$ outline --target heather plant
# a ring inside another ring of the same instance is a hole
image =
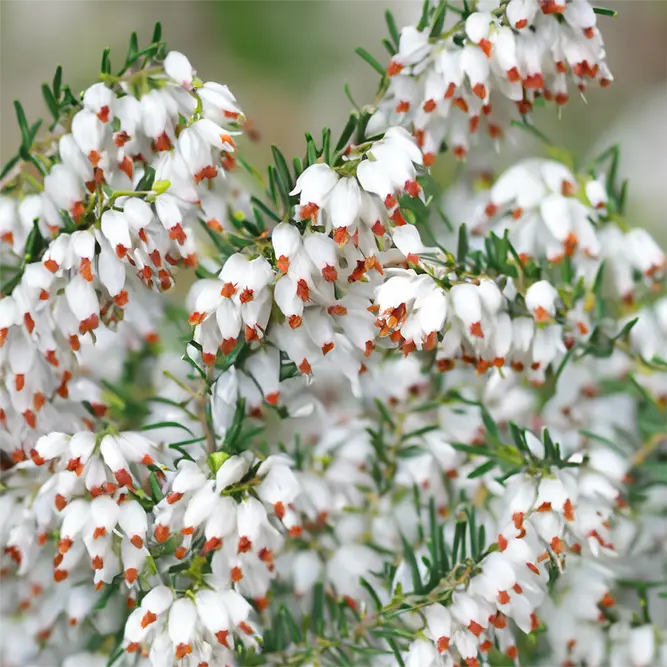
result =
[[[227,85],[200,79],[185,55],[167,49],[159,24],[145,49],[134,33],[122,68],[105,50],[98,80],[79,95],[64,84],[60,67],[42,92],[52,119],[36,122],[15,102],[22,145],[0,174],[0,426],[1,665],[14,666],[330,666],[468,667],[518,665],[667,665],[667,560],[667,299],[664,288],[667,257],[650,235],[624,214],[627,184],[618,180],[618,147],[582,165],[538,131],[536,109],[565,106],[571,94],[612,84],[598,21],[615,15],[584,0],[426,0],[417,23],[399,30],[388,12],[385,64],[361,47],[357,53],[379,73],[378,91],[370,105],[356,103],[343,129],[305,136],[303,155],[289,159],[275,146],[265,175],[244,159],[246,116]],[[440,182],[432,165],[502,149],[510,125],[542,140],[543,156],[526,158],[500,174],[461,172],[456,181]]]

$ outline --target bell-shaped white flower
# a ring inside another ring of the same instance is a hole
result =
[[[167,76],[180,85],[188,89],[192,87],[192,83],[195,72],[187,57],[177,51],[170,51],[164,60],[163,65]]]

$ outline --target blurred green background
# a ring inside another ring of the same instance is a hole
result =
[[[150,39],[154,22],[160,19],[168,45],[187,54],[202,79],[228,83],[262,138],[248,149],[259,167],[268,160],[270,143],[277,143],[287,156],[303,152],[303,131],[318,133],[325,124],[339,132],[351,107],[342,90],[346,82],[360,104],[373,100],[377,78],[375,72],[354,54],[354,47],[362,45],[385,63],[387,56],[379,42],[385,35],[384,10],[391,9],[399,26],[417,22],[421,7],[421,1],[346,0],[143,0],[0,0],[0,157],[3,162],[14,154],[18,137],[11,101],[20,98],[31,120],[46,113],[38,86],[51,78],[58,62],[64,66],[64,78],[77,93],[98,75],[102,47],[111,46],[112,65],[120,67],[132,29],[138,31],[141,45]],[[618,141],[622,147],[621,173],[631,179],[629,205],[633,224],[647,226],[667,248],[667,2],[663,0],[600,0],[600,4],[618,10],[618,18],[599,17],[615,82],[609,90],[591,89],[585,102],[574,92],[560,119],[552,107],[538,110],[535,123],[553,140],[583,159]],[[495,165],[542,149],[533,140],[522,135],[508,143]]]

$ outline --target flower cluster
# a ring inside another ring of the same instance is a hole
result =
[[[358,375],[364,356],[368,357],[374,350],[375,328],[372,312],[374,288],[385,279],[385,265],[417,259],[414,253],[424,249],[416,229],[404,220],[397,198],[403,195],[413,198],[424,197],[416,178],[416,165],[421,164],[421,154],[410,135],[402,128],[390,128],[381,140],[374,142],[363,151],[350,151],[342,168],[343,176],[326,163],[319,162],[309,166],[300,174],[290,195],[298,196],[293,219],[306,225],[304,233],[295,225],[281,221],[272,231],[270,252],[250,258],[242,253],[233,254],[225,263],[216,278],[197,282],[190,293],[190,323],[195,325],[195,341],[201,345],[203,363],[214,365],[218,348],[226,355],[234,349],[242,331],[245,342],[263,340],[266,334],[307,375],[323,363],[345,368],[352,379]],[[268,328],[274,302],[282,316]]]
[[[156,339],[155,329],[141,312],[146,290],[170,290],[175,267],[197,265],[193,227],[198,220],[222,230],[232,198],[224,169],[234,166],[232,130],[243,118],[232,94],[225,86],[212,82],[202,84],[183,55],[173,51],[147,76],[144,69],[93,85],[83,93],[81,107],[67,120],[71,131],[61,133],[52,154],[41,158],[50,165],[41,193],[28,194],[20,200],[2,195],[2,239],[16,257],[26,256],[12,281],[12,292],[0,301],[0,343],[3,347],[2,370],[7,385],[2,397],[3,418],[15,437],[14,457],[24,458],[26,453],[20,444],[25,427],[42,433],[59,429],[57,416],[43,413],[46,404],[69,398],[69,382],[78,375],[80,349],[90,344],[103,328],[130,327],[138,341]]]
[[[606,63],[604,46],[596,21],[596,15],[588,0],[553,1],[549,0],[491,0],[477,3],[474,10],[458,14],[455,25],[447,25],[448,2],[441,2],[430,14],[426,11],[418,25],[404,28],[387,69],[388,83],[369,126],[374,130],[390,124],[405,124],[413,130],[424,153],[426,164],[432,164],[443,142],[461,159],[468,153],[472,138],[483,126],[493,140],[502,137],[505,131],[498,107],[503,99],[514,102],[520,115],[528,115],[536,104],[545,100],[563,106],[569,99],[568,85],[571,80],[582,93],[593,80],[604,87],[611,84],[612,76]]]
[[[632,302],[641,286],[659,286],[667,268],[665,253],[646,230],[639,228],[627,229],[610,212],[609,191],[602,174],[595,178],[587,176],[578,177],[562,163],[545,159],[528,159],[510,168],[488,187],[475,194],[466,190],[466,205],[461,200],[462,192],[454,192],[445,206],[457,219],[464,215],[478,246],[483,246],[483,237],[491,231],[500,236],[506,234],[522,260],[560,264],[565,260],[571,264],[576,278],[583,277],[589,285],[593,283],[603,261],[609,262],[617,294],[624,300]]]

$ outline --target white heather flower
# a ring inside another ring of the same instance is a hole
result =
[[[455,591],[452,597],[451,614],[454,619],[470,631],[474,635],[479,636],[484,628],[488,626],[488,619],[484,616],[484,612],[479,603],[468,593]]]
[[[488,38],[491,29],[492,19],[491,14],[483,11],[479,11],[471,14],[466,20],[465,27],[466,33],[471,42],[478,44],[483,40]]]
[[[300,492],[300,485],[290,466],[291,461],[279,456],[269,456],[260,466],[257,472],[263,479],[257,490],[259,496],[262,501],[273,507],[280,519],[283,515],[286,507],[292,504]]]
[[[195,627],[197,623],[197,611],[194,602],[188,598],[184,598],[177,599],[170,607],[168,624],[169,636],[174,645],[175,657],[179,660],[192,653],[195,634]]]
[[[140,100],[142,125],[143,132],[151,139],[156,140],[163,138],[162,144],[158,148],[158,150],[169,148],[172,144],[171,137],[172,129],[167,109],[164,100],[157,90],[153,90],[142,96]]]
[[[132,241],[128,225],[127,219],[121,212],[110,210],[103,212],[102,218],[101,231],[118,258],[124,258],[132,246]]]
[[[628,249],[628,254],[632,259],[635,266],[643,273],[647,275],[660,271],[664,271],[667,266],[667,258],[665,254],[648,232],[642,229],[632,229],[626,234],[624,239]]]
[[[406,26],[401,31],[399,43],[399,49],[394,61],[404,66],[411,65],[417,63],[427,54],[430,49],[428,40],[428,36],[425,31],[420,31],[412,26]]]
[[[414,263],[417,256],[423,253],[429,253],[435,251],[435,248],[425,246],[422,241],[418,229],[413,225],[408,224],[395,227],[392,231],[392,239],[395,245],[401,252],[407,258]]]
[[[490,73],[490,68],[487,56],[481,48],[477,48],[470,45],[466,45],[463,50],[461,57],[461,67],[463,71],[468,78],[474,95],[484,101],[488,100],[490,91],[488,88],[488,80]]]
[[[437,604],[428,606],[424,609],[424,613],[426,621],[428,636],[436,645],[438,651],[442,653],[448,649],[452,633],[452,621],[450,613],[445,606]]]
[[[440,657],[438,652],[432,643],[422,639],[417,639],[411,643],[408,654],[405,661],[406,667],[437,667],[441,664]]]
[[[247,459],[241,456],[233,456],[224,461],[216,474],[216,488],[220,493],[227,487],[241,480],[251,466]]]
[[[333,240],[327,235],[320,233],[307,234],[303,239],[303,246],[308,256],[313,264],[321,274],[325,281],[329,282],[333,282],[337,281],[339,268],[338,261],[337,246]]]
[[[141,607],[145,614],[149,613],[156,616],[160,615],[169,609],[174,601],[174,597],[172,592],[167,586],[159,585],[150,590],[142,600]],[[150,620],[150,616],[146,619]]]
[[[525,299],[527,307],[537,322],[547,322],[555,316],[556,310],[556,302],[558,298],[558,292],[548,281],[542,280],[535,283],[528,288]]]
[[[202,102],[204,116],[222,125],[230,121],[242,120],[242,113],[234,96],[227,86],[212,82],[206,82],[202,87],[198,89],[198,94]]]
[[[84,197],[80,182],[74,173],[65,166],[56,164],[45,178],[44,185],[45,194],[51,198],[57,207],[68,212],[76,222],[84,212],[82,204]]]
[[[93,182],[94,176],[94,169],[90,162],[80,149],[75,140],[72,134],[65,134],[60,138],[59,145],[59,151],[60,157],[64,165],[86,183]]]
[[[532,0],[510,0],[507,7],[507,15],[511,26],[519,31],[532,23],[538,8],[538,4]]]
[[[84,109],[85,108],[93,112],[102,123],[106,123],[114,119],[114,115],[115,97],[112,90],[103,83],[99,82],[89,87],[85,92],[83,98]]]
[[[96,329],[98,325],[99,302],[96,293],[90,282],[80,276],[75,276],[65,289],[65,294],[69,305],[74,315],[80,323],[80,332]]]
[[[228,636],[231,624],[228,612],[220,596],[213,590],[202,589],[195,595],[195,603],[198,615],[201,622],[206,628],[210,632],[214,635],[218,644],[230,648],[233,646],[233,639]]]
[[[361,192],[356,178],[352,177],[346,177],[340,179],[330,191],[326,208],[331,224],[334,228],[347,227],[352,226],[359,216],[361,205]]]
[[[317,163],[308,167],[297,179],[295,186],[289,195],[300,195],[300,204],[297,210],[298,219],[316,218],[318,211],[323,205],[327,196],[337,183],[338,177],[328,164],[322,163]]]
[[[134,500],[126,500],[120,505],[120,509],[118,517],[118,524],[127,536],[134,547],[139,549],[143,546],[148,527],[146,513],[139,503]]]
[[[172,493],[180,497],[185,493],[194,491],[202,487],[205,483],[207,479],[206,475],[201,471],[199,467],[194,461],[189,461],[185,459],[178,462],[178,471],[171,484]],[[178,499],[167,496],[167,502],[174,502]]]
[[[404,190],[409,191],[414,196],[419,192],[416,180],[415,164],[421,164],[422,160],[421,152],[407,132],[400,127],[392,127],[387,130],[383,139],[372,144],[366,155],[366,159],[361,162],[357,168],[357,177],[363,189],[380,197],[387,207],[393,209],[396,204],[395,196]]]
[[[231,134],[235,135],[239,132],[231,132],[224,129],[218,124],[209,119],[204,118],[193,123],[192,128],[208,145],[218,150],[223,150],[227,152],[233,151],[235,147]]]
[[[97,167],[100,163],[102,159],[102,153],[105,149],[105,142],[107,138],[107,125],[100,118],[96,112],[85,109],[76,113],[72,121],[72,135],[82,153],[87,157],[93,167]]]
[[[214,160],[210,146],[197,131],[194,125],[183,130],[179,136],[178,141],[178,150],[188,168],[190,174],[196,183],[199,183],[206,178],[211,179],[216,177],[218,172]]]
[[[312,551],[300,551],[294,557],[291,564],[294,589],[296,595],[301,596],[307,594],[321,577],[323,568],[323,565],[317,554]]]
[[[193,68],[186,56],[179,52],[175,51],[170,51],[165,58],[163,65],[167,76],[177,83],[185,88],[191,88],[193,79],[195,73]]]
[[[593,208],[602,209],[607,207],[608,197],[604,183],[597,179],[593,179],[586,182],[585,189],[586,197]]]
[[[271,238],[278,268],[284,273],[288,271],[291,259],[295,257],[302,244],[301,235],[296,227],[286,222],[280,222],[272,231]]]
[[[482,309],[480,297],[477,286],[470,284],[459,284],[453,286],[450,292],[450,297],[452,304],[453,311],[461,321],[464,327],[464,332],[467,337],[472,338],[484,338],[485,334],[482,323]]]
[[[630,629],[629,646],[629,656],[633,667],[647,667],[652,664],[654,658],[655,648],[655,630],[653,626],[649,625],[644,625]]]

